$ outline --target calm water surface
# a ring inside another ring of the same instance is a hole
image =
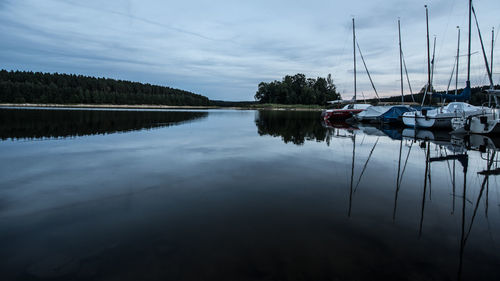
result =
[[[452,138],[447,133],[333,124],[321,124],[318,112],[244,111],[165,111],[0,109],[0,280],[375,280],[500,280],[500,193],[497,148],[500,141],[482,137]]]

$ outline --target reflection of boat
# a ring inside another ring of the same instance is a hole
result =
[[[348,130],[356,130],[360,129],[356,127],[341,120],[333,120],[325,119],[327,120],[323,120],[322,125],[327,128],[345,129]]]
[[[365,135],[378,136],[385,136],[384,132],[382,131],[376,126],[369,124],[358,124],[358,128],[363,131],[363,132]]]
[[[482,152],[484,152],[488,150],[493,150],[497,151],[500,150],[500,138],[496,137],[489,137],[484,135],[480,135],[472,134],[474,135],[463,136],[463,137],[465,144],[469,150],[476,150]],[[456,135],[452,137],[456,138]]]
[[[357,124],[357,127],[361,130],[367,135],[380,136],[387,136],[393,140],[401,140],[402,138],[401,132],[400,128],[389,126],[386,124]]]
[[[449,133],[442,131],[418,130],[420,129],[405,128],[402,133],[402,136],[406,138],[411,138],[416,140],[420,140],[436,142],[449,143],[451,142],[451,137]]]

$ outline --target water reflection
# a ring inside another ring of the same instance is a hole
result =
[[[500,252],[496,242],[500,229],[497,139],[482,136],[456,137],[428,131],[405,130],[401,128],[322,123],[317,112],[245,111],[208,111],[198,122],[157,130],[36,142],[13,141],[0,143],[0,161],[7,164],[0,171],[0,270],[3,280],[354,280],[498,280]]]
[[[9,139],[28,139],[59,138],[101,134],[109,134],[113,133],[172,126],[207,117],[208,113],[204,112],[131,110],[68,110],[61,109],[57,110],[37,109],[20,109],[0,108],[0,139],[4,140]]]
[[[304,144],[306,140],[326,141],[327,137],[327,130],[319,123],[320,112],[300,111],[289,111],[267,110],[257,112],[255,120],[258,130],[259,135],[270,135],[276,137],[281,137],[284,142],[287,143],[291,142],[298,145]]]
[[[355,206],[354,201],[365,173],[372,178],[370,163],[381,137],[386,138],[398,144],[391,147],[398,148],[395,185],[392,214],[392,222],[396,223],[399,196],[402,188],[420,188],[420,205],[416,232],[418,239],[427,239],[434,236],[430,231],[435,231],[435,226],[425,232],[426,219],[436,220],[436,204],[443,204],[432,197],[434,192],[443,193],[445,186],[450,184],[451,216],[455,216],[456,198],[460,201],[459,228],[455,234],[459,240],[455,247],[458,258],[455,266],[457,274],[455,280],[490,279],[489,271],[495,262],[487,261],[485,265],[479,266],[475,258],[464,259],[468,250],[476,253],[477,239],[474,246],[467,247],[468,242],[474,234],[473,227],[478,218],[480,205],[484,207],[484,214],[481,219],[488,225],[492,222],[488,219],[490,184],[490,178],[500,174],[497,152],[500,148],[500,138],[491,136],[471,135],[456,136],[444,131],[433,131],[394,127],[357,124],[322,122],[323,130],[319,129],[318,121],[313,118],[314,114],[302,113],[309,118],[300,118],[287,125],[286,116],[293,113],[272,112],[261,114],[256,122],[260,134],[265,133],[276,137],[280,135],[285,143],[291,142],[301,145],[305,140],[326,141],[329,146],[337,146],[339,140],[350,140],[351,146],[350,171],[349,175],[347,217],[352,218]],[[481,180],[481,184],[471,184],[469,167],[471,152],[474,156],[473,176]],[[415,170],[407,171],[409,161],[424,168],[419,180],[415,176]],[[305,128],[302,134],[294,133],[295,136],[299,135],[308,137],[291,138],[290,133],[298,130]],[[409,172],[412,183],[405,181],[405,172]],[[365,147],[364,153],[357,152],[357,148],[360,144]],[[268,124],[268,117],[276,126],[259,126],[263,124]],[[370,144],[365,141],[366,135],[372,137]],[[443,182],[443,174],[448,176],[449,182]],[[479,267],[486,269],[485,272],[477,272]],[[494,187],[497,195],[498,187],[495,181]],[[464,277],[464,268],[469,268],[468,272]],[[420,165],[414,159],[423,159]],[[487,257],[499,260],[488,253]],[[431,210],[425,208],[432,203]],[[491,236],[491,225],[487,231]],[[414,193],[416,201],[418,193]],[[441,195],[438,199],[444,199]]]

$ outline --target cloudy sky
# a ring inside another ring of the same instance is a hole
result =
[[[235,100],[252,100],[259,82],[278,80],[288,74],[303,73],[310,77],[325,77],[330,72],[344,99],[353,95],[352,34],[351,19],[355,16],[357,38],[378,92],[383,96],[399,94],[399,64],[397,18],[401,19],[403,48],[412,86],[416,91],[426,83],[425,3],[429,6],[430,30],[431,36],[436,36],[436,61],[434,81],[436,88],[446,89],[455,59],[457,44],[457,25],[462,28],[461,54],[466,54],[467,36],[467,0],[370,0],[333,1],[329,0],[257,0],[249,1],[219,0],[174,1],[156,0],[85,0],[0,0],[0,68],[11,70],[25,70],[79,74],[144,82],[180,88],[205,95],[212,99]],[[476,0],[474,3],[487,53],[491,51],[491,27],[500,33],[500,0]],[[475,27],[473,36],[471,81],[472,85],[487,84],[487,77]],[[375,96],[358,55],[358,89],[367,97]],[[463,86],[466,76],[466,57],[461,57],[459,83]],[[494,83],[500,83],[500,58],[496,58],[494,68]],[[497,43],[494,50],[498,54],[499,48]]]

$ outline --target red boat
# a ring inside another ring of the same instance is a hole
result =
[[[361,112],[365,110],[372,105],[368,104],[349,104],[340,109],[331,109],[323,111],[322,116],[324,120],[345,120],[352,117],[352,116]]]

